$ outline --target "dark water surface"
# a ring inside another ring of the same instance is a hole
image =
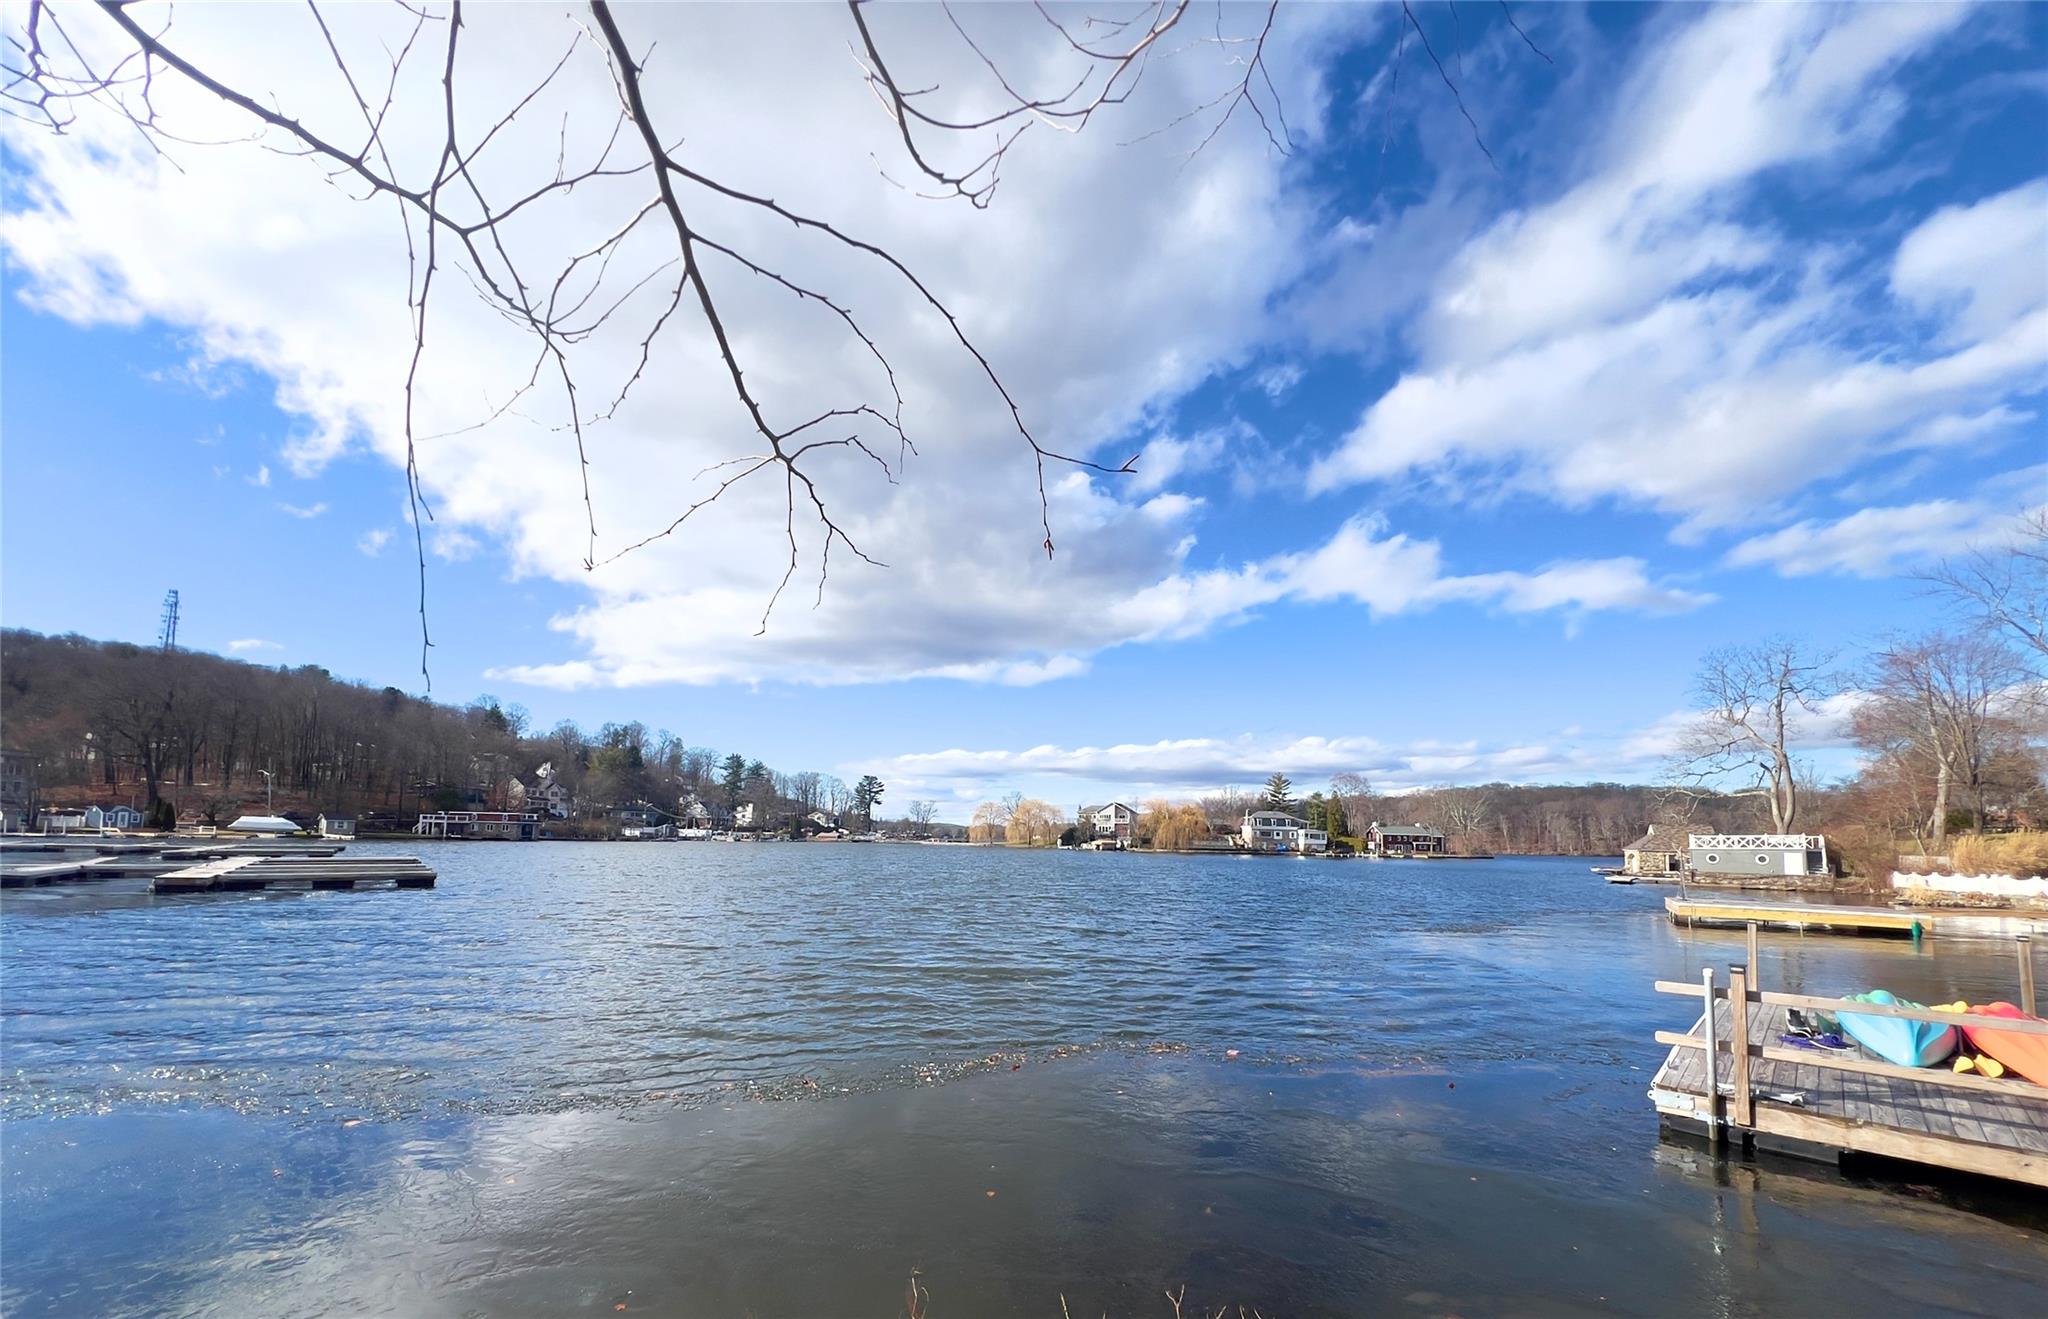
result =
[[[1792,1164],[1729,1167],[1659,1135],[1643,1090],[1662,1055],[1651,1033],[1690,1024],[1685,1006],[1648,986],[1742,958],[1741,936],[1677,931],[1661,918],[1662,889],[1609,887],[1577,860],[1385,863],[1045,854],[909,846],[452,844],[433,846],[435,892],[149,898],[138,881],[8,893],[0,905],[0,1306],[7,1314],[900,1315],[905,1277],[919,1268],[934,1316],[1172,1313],[1161,1291],[1186,1285],[1187,1312],[1241,1302],[1266,1314],[2040,1314],[2048,1270],[2042,1206],[1990,1190],[1862,1180]],[[1765,936],[1760,960],[1767,985],[1832,993],[1881,986],[1932,1001],[2012,995],[2010,947]]]

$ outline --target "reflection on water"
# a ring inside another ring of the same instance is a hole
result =
[[[2048,1260],[2027,1211],[1795,1173],[1733,1169],[1659,1141],[1643,1090],[1659,1056],[1650,1034],[1688,1015],[1648,985],[1742,957],[1741,936],[1672,930],[1656,894],[1604,885],[1579,862],[1385,863],[1016,854],[947,848],[656,845],[441,846],[436,892],[152,900],[137,891],[9,892],[4,909],[5,1222],[0,1287],[7,1313],[662,1313],[883,1315],[899,1311],[907,1269],[920,1267],[937,1316],[1075,1313],[1166,1314],[1161,1288],[1278,1313],[2024,1312]],[[2011,994],[2010,949],[1765,936],[1760,959],[1767,984],[1838,993],[1879,985],[1932,1000]],[[1937,1281],[1954,1262],[1969,1268],[1967,1288]]]

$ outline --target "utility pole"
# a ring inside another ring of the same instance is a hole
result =
[[[266,778],[266,813],[274,814],[273,795],[274,779],[273,772],[268,769],[260,769],[256,771]]]

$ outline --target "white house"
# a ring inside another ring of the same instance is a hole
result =
[[[545,762],[535,770],[535,787],[528,789],[516,779],[512,781],[512,804],[516,810],[543,813],[554,819],[569,819],[573,809],[573,796],[555,775],[551,762]]]
[[[1095,839],[1113,839],[1127,844],[1133,837],[1137,814],[1130,806],[1119,801],[1100,805],[1082,805],[1077,814],[1077,822],[1083,830],[1092,830]]]
[[[1247,850],[1263,852],[1324,852],[1328,850],[1329,840],[1327,831],[1310,827],[1308,821],[1279,811],[1257,810],[1244,815],[1241,832],[1241,843]]]
[[[686,792],[679,795],[677,802],[676,820],[679,826],[687,830],[710,830],[728,827],[730,822],[725,811],[721,808],[705,802],[696,793]]]
[[[760,813],[755,803],[745,802],[738,805],[733,812],[733,824],[736,829],[754,829]]]

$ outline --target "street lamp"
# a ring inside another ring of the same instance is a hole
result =
[[[274,813],[273,797],[274,777],[272,771],[260,768],[257,772],[266,778],[266,813]]]

